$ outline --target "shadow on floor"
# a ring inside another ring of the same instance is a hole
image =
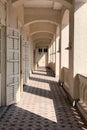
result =
[[[42,74],[35,71],[34,70],[33,74],[43,76],[50,76],[47,74]]]
[[[49,68],[45,68],[45,70],[39,69],[37,70],[39,71],[33,71],[33,74],[44,76],[50,76],[55,77],[54,72]]]
[[[50,88],[50,93],[47,91],[48,90],[44,90],[44,96],[43,93],[42,95],[43,91],[40,87],[40,91],[37,87],[35,88],[34,88],[36,92],[32,92],[33,94],[38,95],[42,97],[43,96],[49,98],[51,98],[53,101],[56,115],[58,127],[59,125],[62,129],[67,130],[82,130],[87,129],[87,124],[83,118],[81,116],[77,110],[71,106],[68,100],[67,96],[62,87],[58,86],[58,83],[55,81],[48,80],[36,77],[30,77],[30,80],[44,83],[48,83]],[[29,88],[29,86],[25,86],[25,90],[27,89],[26,87],[28,87]],[[33,87],[30,87],[31,90],[32,88],[33,90]],[[30,90],[27,92],[31,93]],[[48,92],[48,94],[46,93]],[[50,95],[49,97],[49,93]],[[59,130],[61,130],[60,128]]]
[[[35,78],[37,77],[32,77],[32,76],[28,79],[32,80],[45,83],[51,83],[55,82],[58,83],[55,81],[53,81],[49,79],[42,79],[41,77]]]
[[[51,91],[39,88],[34,87],[32,86],[24,85],[23,90],[25,92],[29,93],[43,97],[52,99],[51,92]]]
[[[3,130],[7,130],[5,129],[12,130],[59,130],[57,129],[61,130],[65,130],[62,127],[55,122],[52,121],[46,118],[40,116],[29,111],[25,109],[23,109],[19,107],[12,105],[13,106],[8,107],[7,111],[5,112],[0,120],[0,129]]]
[[[24,85],[24,91],[21,98],[22,102],[18,104],[9,106],[0,119],[0,129],[3,130],[87,130],[87,124],[83,118],[82,118],[77,110],[70,105],[66,95],[62,88],[63,87],[58,86],[58,84],[56,81],[52,81],[49,76],[49,78],[50,80],[37,77],[30,77],[30,79],[31,83],[35,83],[34,84],[27,86],[29,85]],[[48,84],[49,90],[45,90],[46,86],[44,85]],[[54,119],[54,114],[52,113],[56,113],[55,114],[56,121],[51,119]],[[50,102],[53,103],[51,107],[49,107],[50,103]],[[31,101],[31,96],[28,95],[33,95],[32,99]],[[44,105],[48,105],[48,107],[44,107]],[[44,83],[43,85],[43,89],[42,87],[42,83]],[[52,106],[55,109],[51,109]],[[42,106],[39,104],[42,103]],[[32,108],[30,108],[31,106],[32,104]],[[45,104],[47,103],[49,103],[49,104]],[[46,109],[49,108],[49,110]],[[40,88],[37,87],[39,86]],[[42,108],[42,112],[41,110]],[[36,86],[33,86],[34,85]],[[45,102],[46,100],[46,103]],[[53,116],[50,116],[51,115]]]

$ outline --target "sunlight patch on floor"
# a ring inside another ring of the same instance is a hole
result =
[[[26,98],[29,98],[30,96],[30,99],[28,103],[26,100],[24,102],[22,101],[23,104],[19,104],[18,106],[23,109],[33,113],[44,118],[54,122],[57,122],[55,110],[53,102],[53,100],[48,98],[39,96],[32,94],[24,92],[24,93],[26,96]]]
[[[50,92],[50,85],[47,83],[42,82],[38,81],[39,82],[36,81],[34,81],[30,83],[31,85],[29,86],[33,87],[38,88],[45,90],[49,90]]]

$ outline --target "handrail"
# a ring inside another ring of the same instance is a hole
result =
[[[87,77],[84,75],[78,74],[79,78],[79,98],[80,102],[87,106]]]
[[[64,67],[63,70],[63,81],[64,79],[63,83],[64,81],[64,86],[67,92],[69,92],[70,82],[70,72],[69,68]]]

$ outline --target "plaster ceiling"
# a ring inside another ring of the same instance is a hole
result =
[[[84,2],[87,2],[87,0],[75,0],[75,2],[82,2],[80,3]]]
[[[62,8],[62,4],[61,4],[57,2],[49,1],[44,1],[46,0],[42,1],[38,0],[34,2],[32,1],[26,1],[28,2],[24,3],[24,7],[28,7],[39,8],[52,8],[56,10],[61,9]]]
[[[50,44],[51,41],[56,33],[56,30],[59,24],[60,24],[60,20],[61,12],[62,7],[71,8],[71,1],[73,0],[13,0],[13,6],[17,6],[22,5],[24,6],[24,26],[28,26],[29,27],[29,31],[31,38],[34,43],[45,44],[45,43]]]

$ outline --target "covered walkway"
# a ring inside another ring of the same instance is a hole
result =
[[[0,119],[0,130],[87,130],[87,125],[85,121],[81,116],[77,110],[73,107],[71,106],[67,96],[62,87],[58,85],[56,78],[53,77],[50,69],[39,68],[38,70],[33,72],[30,77],[29,84],[25,85],[24,86],[24,90],[21,94],[21,100],[18,104],[12,105],[8,107],[7,108]]]
[[[20,129],[27,130],[25,129],[38,130],[87,130],[87,0],[0,0],[0,118],[0,130],[8,129],[9,130],[15,130]],[[79,113],[81,113],[84,118],[83,120]]]

